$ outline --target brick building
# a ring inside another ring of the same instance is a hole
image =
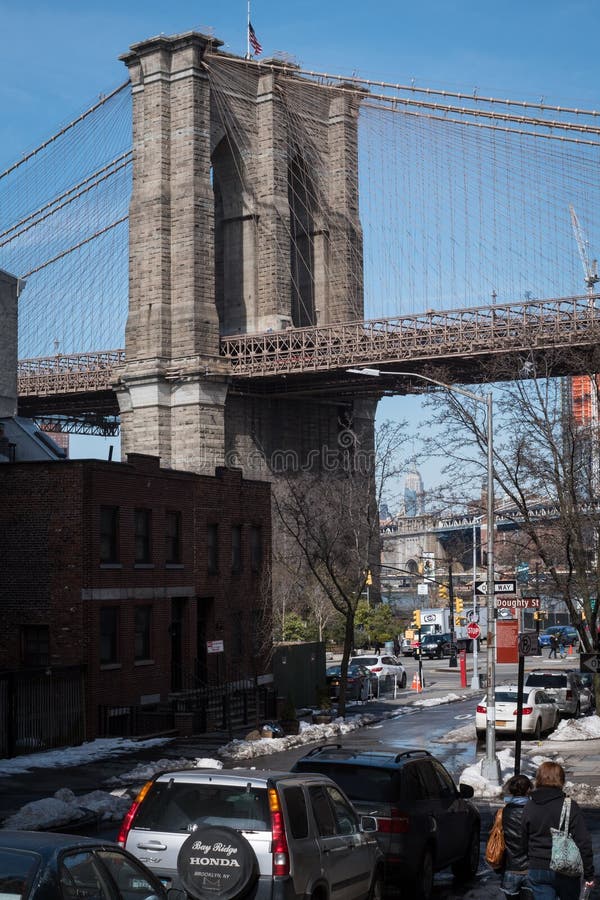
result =
[[[267,648],[270,643],[270,489],[267,483],[245,480],[239,470],[221,468],[212,476],[161,469],[159,458],[130,453],[127,463],[86,460],[17,463],[0,467],[0,518],[2,579],[0,589],[3,626],[0,636],[0,669],[16,672],[57,667],[82,667],[86,713],[85,738],[99,734],[99,709],[121,706],[156,707],[202,682],[263,675],[269,666]],[[223,653],[207,653],[207,642],[223,641]]]

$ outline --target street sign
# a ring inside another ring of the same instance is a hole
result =
[[[474,640],[480,637],[481,631],[479,625],[475,622],[470,622],[467,626],[466,630],[469,638]]]
[[[418,584],[417,585],[417,594],[420,595],[428,595],[428,584],[426,583],[420,583]]]
[[[516,608],[520,609],[525,608],[530,608],[539,609],[540,605],[540,599],[536,597],[522,597],[520,598],[508,596],[509,597],[495,597],[494,601],[494,605],[496,609],[507,608]]]
[[[586,654],[582,653],[580,656],[580,672],[589,672],[596,673],[600,672],[600,653],[592,653]]]
[[[518,643],[519,654],[522,656],[537,655],[538,649],[537,632],[523,632],[519,634]]]
[[[518,563],[515,569],[516,577],[517,581],[522,582],[527,582],[529,578],[529,564],[525,562],[521,562],[523,563]]]
[[[516,580],[503,580],[494,582],[494,594],[516,594]],[[488,589],[488,585],[487,581],[475,581],[475,593],[483,595],[487,595]]]
[[[224,640],[214,640],[212,641],[207,641],[206,644],[208,654],[215,653],[220,653],[224,652]]]

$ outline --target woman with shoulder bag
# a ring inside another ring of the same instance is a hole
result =
[[[532,784],[529,778],[524,775],[517,775],[510,778],[505,787],[506,796],[505,805],[502,811],[502,822],[505,844],[505,852],[501,888],[506,897],[512,900],[531,900],[531,893],[528,887],[528,860],[522,849],[521,832],[521,824],[524,810]]]
[[[566,872],[553,844],[553,831],[555,839],[563,822],[566,826],[566,830],[573,841],[569,849],[572,855],[581,857],[580,866],[587,886],[593,885],[594,869],[591,839],[581,811],[576,802],[565,797],[563,790],[565,779],[564,769],[558,763],[544,762],[539,766],[535,779],[535,788],[524,808],[521,823],[522,849],[528,860],[529,872],[529,884],[534,900],[579,900],[581,888],[581,874],[573,874],[573,863],[571,859],[570,873]]]

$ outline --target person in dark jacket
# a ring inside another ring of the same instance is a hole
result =
[[[543,762],[538,769],[535,778],[535,788],[524,808],[521,823],[523,852],[527,855],[529,870],[529,883],[534,900],[578,900],[581,886],[580,878],[564,875],[550,869],[552,842],[550,828],[558,828],[565,795],[563,791],[565,780],[565,770],[556,762]],[[594,874],[594,865],[591,839],[579,806],[572,799],[569,832],[577,845],[582,858],[586,884],[593,884]]]
[[[505,844],[505,853],[501,889],[507,898],[526,900],[531,900],[531,893],[528,887],[528,860],[522,848],[521,827],[523,812],[528,801],[528,796],[532,786],[530,779],[524,775],[517,775],[510,778],[505,787],[505,804],[502,814],[502,822]]]

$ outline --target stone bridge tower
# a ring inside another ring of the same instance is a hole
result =
[[[375,403],[332,396],[322,399],[300,394],[253,395],[232,389],[218,350],[221,335],[270,331],[363,318],[362,237],[358,209],[357,93],[321,84],[301,76],[293,66],[274,60],[258,64],[219,51],[222,42],[198,33],[157,37],[133,46],[123,58],[131,77],[133,101],[133,190],[130,211],[130,280],[125,362],[118,387],[124,452],[139,451],[155,454],[173,468],[212,473],[216,464],[241,464],[247,477],[271,478],[273,458],[293,453],[300,464],[320,458],[322,448],[338,446],[339,434],[349,424],[371,446]]]

